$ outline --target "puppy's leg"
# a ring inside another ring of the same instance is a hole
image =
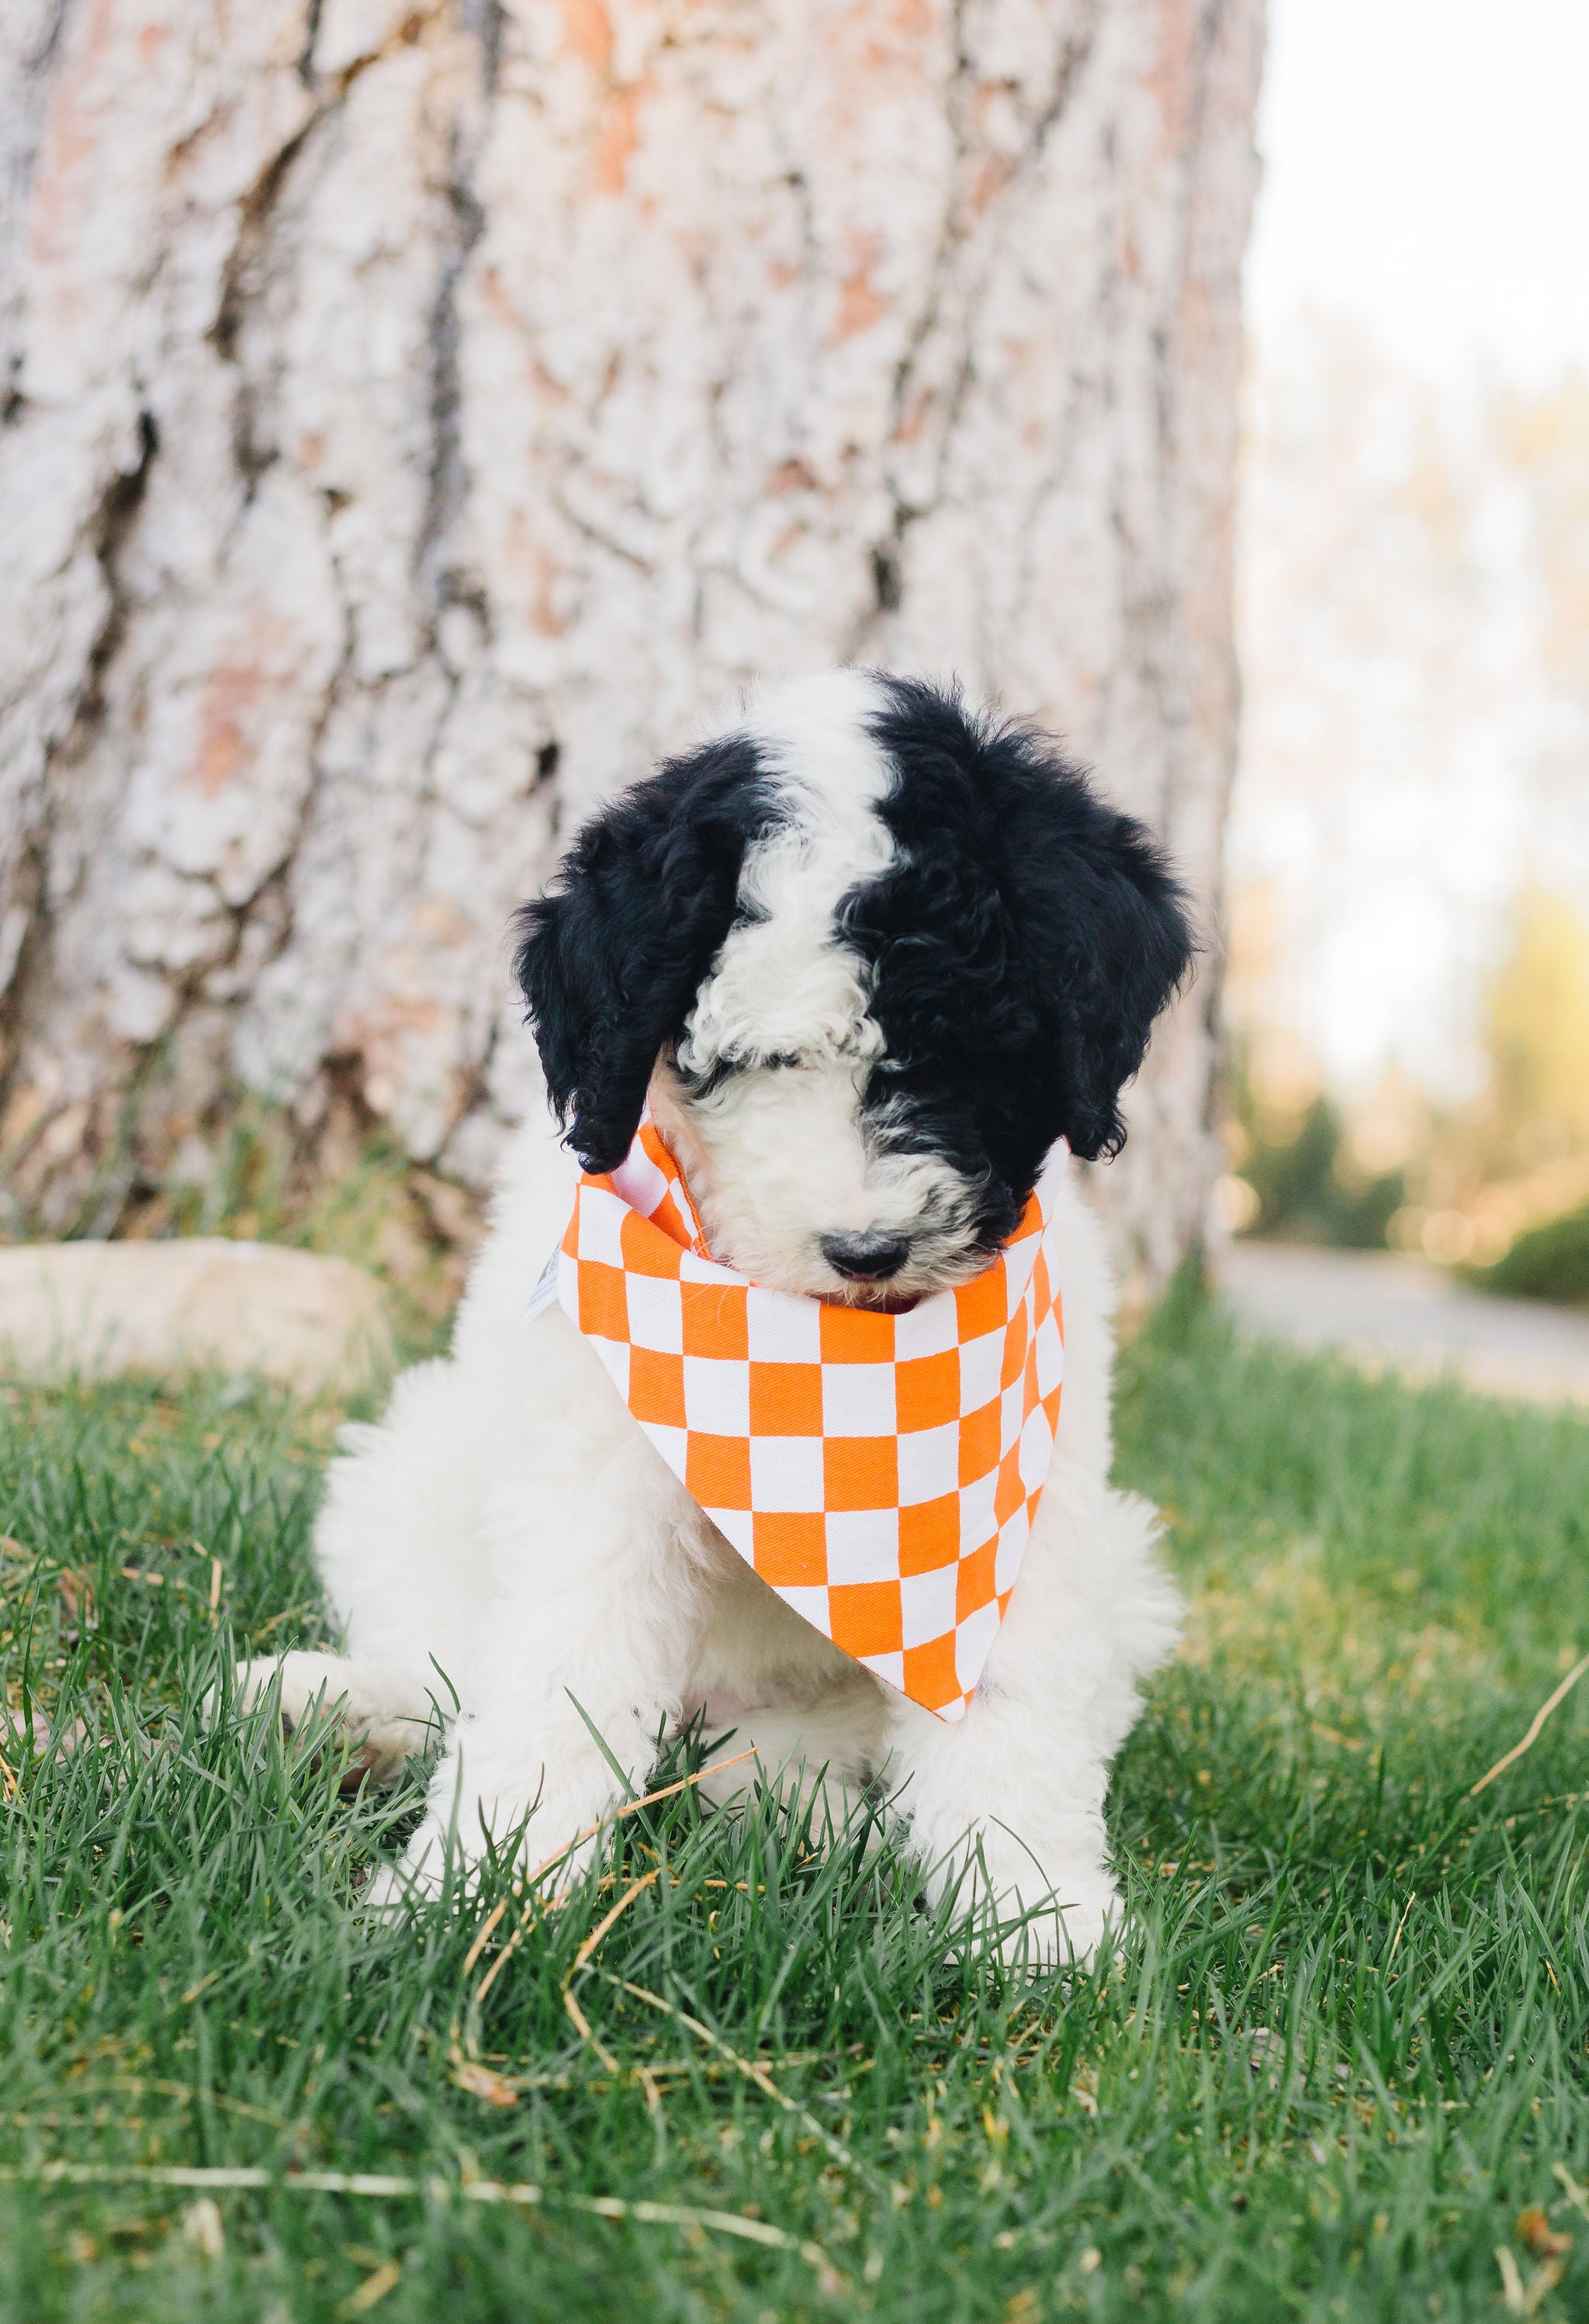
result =
[[[483,1655],[432,1783],[427,1816],[401,1864],[370,1890],[374,1903],[439,1889],[449,1853],[465,1866],[526,1824],[519,1852],[530,1867],[558,1859],[549,1884],[561,1886],[592,1850],[580,1838],[621,1802],[624,1784],[642,1789],[662,1734],[679,1722],[684,1684],[697,1652],[704,1592],[700,1515],[624,1409],[587,1350],[569,1335],[568,1368],[588,1368],[586,1395],[566,1413],[567,1427],[537,1475],[504,1486],[492,1498],[485,1520],[497,1585],[490,1651]]]
[[[839,1832],[862,1804],[868,1784],[884,1751],[885,1716],[877,1683],[865,1674],[860,1673],[812,1704],[758,1706],[711,1723],[732,1727],[733,1733],[720,1756],[730,1764],[701,1784],[702,1796],[719,1807],[743,1803],[759,1783],[801,1807],[814,1802],[813,1832],[821,1840]],[[754,1758],[738,1758],[751,1749]]]
[[[440,1729],[433,1681],[429,1688],[415,1673],[387,1663],[302,1651],[250,1661],[238,1667],[235,1702],[239,1711],[253,1708],[276,1690],[282,1723],[289,1733],[320,1722],[339,1727],[350,1748],[351,1758],[343,1780],[345,1790],[367,1781],[383,1788],[396,1782],[409,1757],[423,1751]]]
[[[1113,1493],[1057,1460],[1000,1637],[964,1720],[947,1725],[910,1702],[896,1702],[888,1781],[937,1896],[958,1882],[961,1900],[1002,1920],[1032,1915],[1001,1941],[1007,1956],[1045,1963],[1090,1960],[1118,1904],[1102,1814],[1110,1760],[1135,1718],[1138,1681],[1167,1654],[1175,1637],[1179,1604],[1153,1557],[1154,1512],[1134,1498]]]
[[[315,1719],[339,1722],[353,1750],[346,1782],[394,1783],[409,1756],[425,1750],[454,1708],[452,1689],[467,1679],[472,1615],[484,1595],[476,1545],[481,1479],[503,1428],[492,1429],[491,1397],[451,1362],[433,1360],[398,1377],[383,1423],[345,1427],[314,1532],[317,1565],[348,1649],[345,1655],[298,1653],[245,1663],[237,1673],[237,1702],[246,1708],[277,1686],[282,1717],[291,1731]]]

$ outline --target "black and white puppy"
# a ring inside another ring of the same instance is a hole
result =
[[[1106,806],[1049,743],[926,685],[850,669],[769,691],[722,731],[604,808],[579,834],[545,897],[524,911],[518,967],[552,1099],[576,1156],[596,1170],[622,1161],[647,1102],[685,1173],[713,1255],[762,1286],[833,1301],[898,1305],[977,1274],[1012,1231],[1055,1142],[1092,1159],[1122,1143],[1119,1096],[1191,956],[1185,899],[1149,834]],[[317,1557],[347,1657],[296,1654],[245,1668],[250,1698],[279,1678],[285,1716],[337,1702],[377,1777],[394,1775],[432,1718],[439,1666],[458,1696],[425,1820],[385,1893],[438,1887],[449,1849],[466,1861],[528,1817],[527,1858],[549,1858],[615,1804],[619,1787],[586,1719],[638,1785],[664,1732],[696,1716],[754,1745],[767,1775],[887,1791],[934,1885],[968,1876],[1001,1913],[1039,1913],[1023,1942],[1052,1959],[1093,1950],[1113,1900],[1102,1812],[1108,1765],[1135,1715],[1138,1685],[1173,1640],[1177,1602],[1153,1556],[1153,1513],[1108,1485],[1112,1291],[1098,1229],[1068,1176],[1058,1198],[1067,1374],[1053,1461],[1009,1611],[965,1719],[948,1726],[872,1676],[790,1610],[726,1543],[661,1461],[560,1307],[527,1318],[527,1298],[567,1222],[575,1167],[549,1118],[528,1126],[513,1148],[448,1357],[402,1376],[382,1425],[348,1430],[317,1529]]]

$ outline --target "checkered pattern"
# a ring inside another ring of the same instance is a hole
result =
[[[638,1423],[722,1534],[788,1604],[878,1676],[948,1721],[963,1717],[1006,1611],[1052,1452],[1063,1378],[1062,1313],[1050,1240],[1051,1178],[1039,1183],[1013,1240],[981,1276],[894,1316],[766,1290],[710,1259],[679,1167],[648,1119],[618,1170],[582,1177],[557,1264],[557,1296],[605,1364]]]

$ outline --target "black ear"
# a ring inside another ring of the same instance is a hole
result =
[[[1046,738],[1019,733],[1000,739],[1018,750],[1026,779],[1013,786],[1007,825],[1006,879],[1021,953],[1038,982],[1039,1011],[1049,1019],[1056,1052],[1062,1134],[1079,1158],[1113,1157],[1125,1140],[1120,1093],[1141,1065],[1154,1022],[1185,980],[1196,949],[1187,897],[1160,845],[1144,825],[1106,806],[1087,780]]]
[[[1159,846],[1143,825],[1110,807],[1049,736],[996,722],[967,707],[958,691],[912,679],[884,678],[889,706],[872,725],[898,777],[879,809],[897,842],[896,865],[847,910],[856,940],[874,967],[873,1006],[906,1086],[915,1059],[950,1060],[975,1104],[993,1161],[1011,1185],[1029,1185],[1046,1149],[1061,1135],[1083,1159],[1113,1155],[1124,1140],[1119,1093],[1140,1065],[1154,1020],[1187,973],[1195,947],[1186,897]]]
[[[596,1171],[616,1167],[633,1141],[656,1058],[682,1031],[697,990],[734,919],[740,872],[747,841],[774,819],[774,808],[753,743],[731,735],[672,761],[602,809],[580,830],[544,895],[520,910],[515,971],[534,1029],[550,1096],[583,1166]]]

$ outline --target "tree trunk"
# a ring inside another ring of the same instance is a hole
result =
[[[943,672],[1062,730],[1119,799],[1155,823],[1212,906],[1234,731],[1230,553],[1242,253],[1250,209],[1262,0],[7,0],[0,30],[6,211],[1,222],[0,961],[4,1161],[14,1228],[125,1232],[171,1173],[195,1172],[238,1103],[280,1105],[324,1167],[348,1112],[441,1178],[481,1185],[537,1074],[507,986],[503,925],[580,816],[747,678],[852,659]],[[1210,1173],[1214,971],[1207,965],[1134,1093],[1132,1144],[1102,1185],[1142,1279],[1159,1280],[1200,1232]]]

